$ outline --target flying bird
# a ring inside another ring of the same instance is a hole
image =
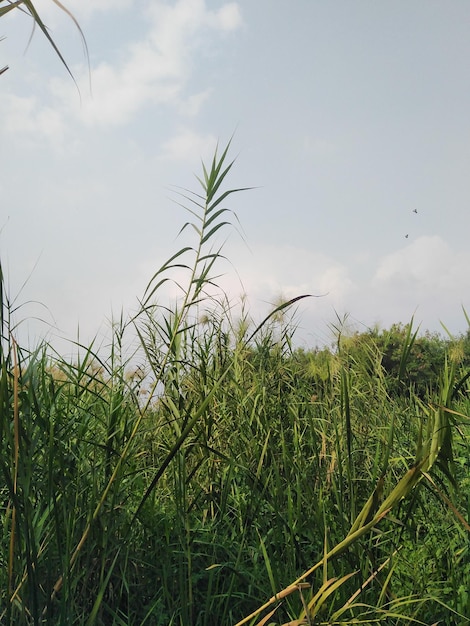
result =
[[[410,236],[407,234],[406,233],[405,238],[408,238]]]
[[[416,215],[418,213],[417,209],[415,209],[417,208],[413,209],[413,211]]]

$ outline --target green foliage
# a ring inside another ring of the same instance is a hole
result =
[[[468,545],[470,429],[469,416],[468,337],[444,340],[435,335],[418,336],[410,326],[347,336],[343,331],[334,350],[298,350],[293,347],[293,327],[285,313],[298,299],[280,304],[257,325],[244,308],[238,317],[217,286],[216,267],[222,253],[217,237],[228,227],[231,214],[224,204],[236,190],[222,189],[232,166],[226,149],[202,172],[200,194],[180,194],[196,241],[175,253],[151,278],[135,318],[115,324],[109,353],[78,345],[76,360],[67,362],[45,345],[31,352],[17,345],[11,308],[0,273],[0,447],[2,534],[0,549],[0,622],[7,625],[106,624],[205,626],[236,623],[263,605],[278,611],[262,619],[297,624],[381,623],[399,625],[440,621],[451,626],[464,626],[469,610],[470,571]],[[172,280],[180,294],[173,303],[161,304],[161,286]],[[128,359],[124,354],[136,331],[141,347]]]
[[[412,320],[410,324],[394,324],[388,329],[371,328],[364,332],[340,333],[334,353],[326,348],[320,351],[310,352],[308,356],[310,369],[325,383],[329,380],[328,370],[338,361],[338,355],[346,357],[360,367],[365,368],[365,374],[386,380],[387,388],[391,395],[407,397],[415,395],[423,399],[438,392],[441,383],[440,378],[446,359],[459,365],[464,370],[470,366],[470,339],[468,335],[455,338],[446,339],[436,333],[418,334],[419,329],[414,330]]]

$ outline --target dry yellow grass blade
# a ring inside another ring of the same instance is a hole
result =
[[[259,608],[234,626],[241,626],[254,618],[262,612],[267,608],[276,602],[286,597],[296,591],[300,591],[306,588],[310,588],[310,585],[308,583],[304,583],[298,582],[290,585],[268,600],[263,606]],[[257,626],[260,626],[265,622],[261,621]]]
[[[242,626],[271,606],[275,602],[283,598],[301,588],[300,585],[305,585],[304,580],[325,563],[323,558],[300,576],[296,581],[274,596],[264,604],[248,616],[239,622],[234,626]],[[346,538],[329,551],[326,558],[329,559],[341,552],[360,537],[370,530],[384,518],[388,512],[387,510],[373,518],[373,520],[352,534],[348,534]]]
[[[279,605],[269,613],[259,622],[257,626],[264,626],[268,621],[274,614],[278,609],[280,605]]]
[[[384,501],[378,506],[378,496],[381,489],[380,482],[353,524],[350,531],[343,541],[339,543],[326,554],[322,559],[304,573],[293,583],[277,594],[250,615],[239,622],[234,626],[242,626],[261,613],[275,602],[290,594],[297,589],[299,584],[325,563],[325,560],[329,560],[340,553],[378,524],[399,502],[411,492],[422,476],[422,467],[425,462],[425,458],[409,470],[400,480]],[[374,516],[374,510],[377,506],[378,508]]]
[[[315,617],[328,597],[333,593],[345,582],[358,572],[353,572],[344,576],[339,579],[335,577],[329,580],[324,584],[322,586],[308,604],[309,616],[311,619]],[[304,611],[300,617],[304,617]]]

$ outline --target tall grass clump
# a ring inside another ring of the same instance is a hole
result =
[[[181,229],[189,241],[153,274],[133,318],[114,323],[109,347],[77,346],[75,359],[65,360],[45,343],[30,351],[17,344],[11,303],[1,279],[0,421],[2,541],[0,551],[0,624],[80,624],[214,626],[221,624],[436,624],[463,626],[469,613],[470,564],[468,546],[469,481],[469,366],[464,339],[440,343],[432,367],[417,378],[415,364],[425,345],[411,325],[381,333],[347,334],[340,325],[334,349],[304,350],[296,349],[289,309],[305,296],[278,304],[259,323],[251,318],[245,301],[237,310],[216,282],[223,251],[219,242],[233,215],[225,204],[237,190],[224,187],[232,167],[227,148],[202,170],[197,194],[183,189],[177,199],[190,217]],[[128,357],[135,338],[139,345]]]

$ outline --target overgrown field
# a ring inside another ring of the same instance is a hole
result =
[[[14,322],[2,280],[1,298],[0,393],[1,485],[0,624],[213,626],[243,624],[417,624],[468,625],[470,613],[470,556],[469,547],[470,485],[470,334],[455,339],[418,335],[410,325],[350,334],[338,322],[336,346],[312,351],[293,349],[294,328],[288,317],[292,302],[281,304],[259,325],[245,312],[235,315],[223,295],[214,295],[220,249],[216,245],[218,234],[228,226],[231,213],[224,207],[234,190],[222,191],[229,168],[226,151],[203,172],[201,195],[183,192],[182,202],[190,212],[189,228],[194,229],[196,244],[179,250],[151,279],[137,315],[116,325],[107,355],[82,346],[72,362],[59,357],[45,344],[33,352],[16,344]],[[159,301],[159,292],[176,270],[181,297],[174,304]],[[128,358],[128,336],[139,338],[139,350]]]

